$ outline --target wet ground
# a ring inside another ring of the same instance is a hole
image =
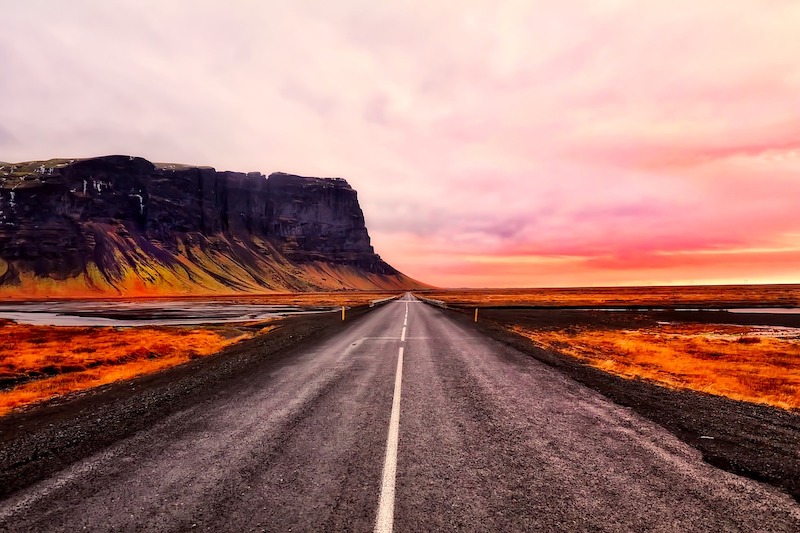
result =
[[[21,324],[64,326],[137,326],[214,324],[260,320],[281,316],[298,314],[332,312],[338,308],[238,303],[219,301],[185,300],[148,301],[126,300],[21,302],[0,304],[0,319],[9,319]]]

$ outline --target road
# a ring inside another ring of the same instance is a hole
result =
[[[340,333],[242,378],[236,385],[220,392],[0,502],[0,531],[146,530],[283,531],[323,530],[391,531],[472,530],[479,531],[618,530],[800,531],[800,505],[778,490],[706,465],[698,453],[658,426],[517,351],[484,336],[441,311],[407,295],[343,326]]]

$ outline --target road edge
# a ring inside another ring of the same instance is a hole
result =
[[[695,391],[670,389],[651,382],[639,379],[630,380],[604,372],[567,354],[538,347],[525,337],[508,330],[503,324],[490,318],[490,313],[484,312],[477,324],[473,319],[471,307],[462,309],[427,302],[490,337],[527,355],[601,394],[613,402],[627,408],[659,425],[701,453],[704,461],[723,470],[771,485],[787,493],[800,503],[800,413],[731,399]],[[714,439],[700,438],[710,434],[716,435]]]
[[[288,316],[278,322],[279,328],[269,333],[239,342],[213,355],[194,360],[154,373],[78,392],[0,417],[0,501],[5,498],[179,411],[209,398],[239,377],[244,376],[256,366],[276,364],[338,333],[343,323],[338,313]],[[382,305],[354,307],[348,310],[344,328],[357,323],[367,314]]]

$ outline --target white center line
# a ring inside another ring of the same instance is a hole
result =
[[[390,533],[393,529],[393,525],[395,494],[395,485],[398,445],[401,389],[403,358],[404,347],[400,347],[399,351],[390,423],[387,440],[387,445],[378,510],[374,531],[378,533]]]
[[[403,342],[405,341],[406,333],[406,327],[404,326],[401,333],[401,342]]]

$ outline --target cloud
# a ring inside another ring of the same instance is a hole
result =
[[[765,273],[763,279],[792,275],[786,263],[769,252],[745,265],[707,254],[693,267],[682,253],[767,248],[800,231],[793,200],[800,194],[800,130],[790,114],[797,106],[800,5],[791,0],[733,0],[723,3],[608,0],[400,3],[299,1],[278,3],[196,1],[190,4],[141,1],[69,3],[34,0],[5,8],[0,44],[0,100],[15,103],[0,108],[0,154],[5,161],[127,152],[160,161],[206,164],[225,169],[345,177],[358,191],[377,250],[395,266],[417,278],[441,284],[583,284],[593,281],[717,279],[711,266],[715,261],[726,276],[752,277],[749,267]]]
[[[4,151],[8,149],[15,145],[17,141],[15,136],[6,128],[0,125],[0,151]]]

